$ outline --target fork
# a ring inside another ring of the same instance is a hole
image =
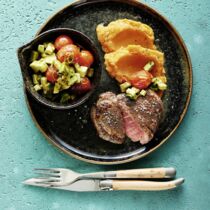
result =
[[[123,170],[104,172],[89,173],[83,174],[78,173],[73,171],[69,169],[59,168],[36,168],[35,170],[34,168],[36,174],[40,174],[43,176],[36,178],[38,179],[40,183],[47,184],[53,183],[54,186],[61,186],[68,185],[78,180],[83,179],[123,179],[127,178],[131,179],[136,178],[138,179],[145,178],[151,179],[156,178],[173,178],[176,174],[176,170],[173,168],[153,168],[141,169]]]

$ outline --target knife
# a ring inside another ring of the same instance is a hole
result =
[[[35,186],[42,187],[57,189],[72,191],[85,192],[98,191],[102,191],[123,190],[128,190],[149,191],[158,191],[171,189],[175,188],[179,186],[184,182],[184,178],[180,178],[175,180],[162,182],[149,181],[133,180],[127,180],[123,181],[119,180],[96,180],[92,179],[88,180],[79,180],[69,185],[65,186],[53,186],[53,181],[52,184],[45,184],[44,185],[43,180],[37,178],[33,178],[24,181],[23,184]]]

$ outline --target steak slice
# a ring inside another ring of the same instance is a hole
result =
[[[117,97],[114,93],[110,92],[106,92],[102,94],[101,94],[95,106],[92,107],[91,112],[91,117],[93,122],[100,137],[105,140],[109,141],[116,144],[121,144],[124,142],[125,134],[123,119],[122,113],[118,105],[118,102]]]
[[[148,89],[147,94],[145,97],[139,97],[135,104],[133,108],[135,114],[136,114],[139,123],[147,127],[154,133],[155,133],[158,127],[162,116],[163,110],[163,104],[161,98],[153,91]]]
[[[127,135],[132,141],[137,142],[135,141],[140,141],[141,144],[145,144],[149,142],[153,137],[159,125],[159,124],[163,110],[163,105],[161,100],[157,94],[150,90],[148,90],[146,96],[142,97],[139,97],[136,101],[132,101],[128,99],[125,95],[126,94],[120,94],[117,96],[119,105],[122,110],[124,119],[125,129]]]

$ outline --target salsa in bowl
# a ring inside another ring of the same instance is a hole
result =
[[[91,95],[100,81],[101,69],[101,64],[97,50],[92,41],[86,36],[80,32],[72,29],[61,28],[50,30],[40,35],[29,43],[18,49],[18,56],[26,89],[31,93],[33,97],[41,103],[52,108],[59,109],[67,109],[75,107],[86,101]]]

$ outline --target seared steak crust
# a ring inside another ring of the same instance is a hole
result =
[[[106,93],[101,94],[98,101],[96,105],[92,107],[91,113],[91,117],[97,130],[100,137],[105,140],[112,142],[112,143],[121,144],[124,142],[125,134],[124,126],[123,121],[123,117],[120,109],[119,108],[117,98],[115,94],[110,92],[106,92]]]

